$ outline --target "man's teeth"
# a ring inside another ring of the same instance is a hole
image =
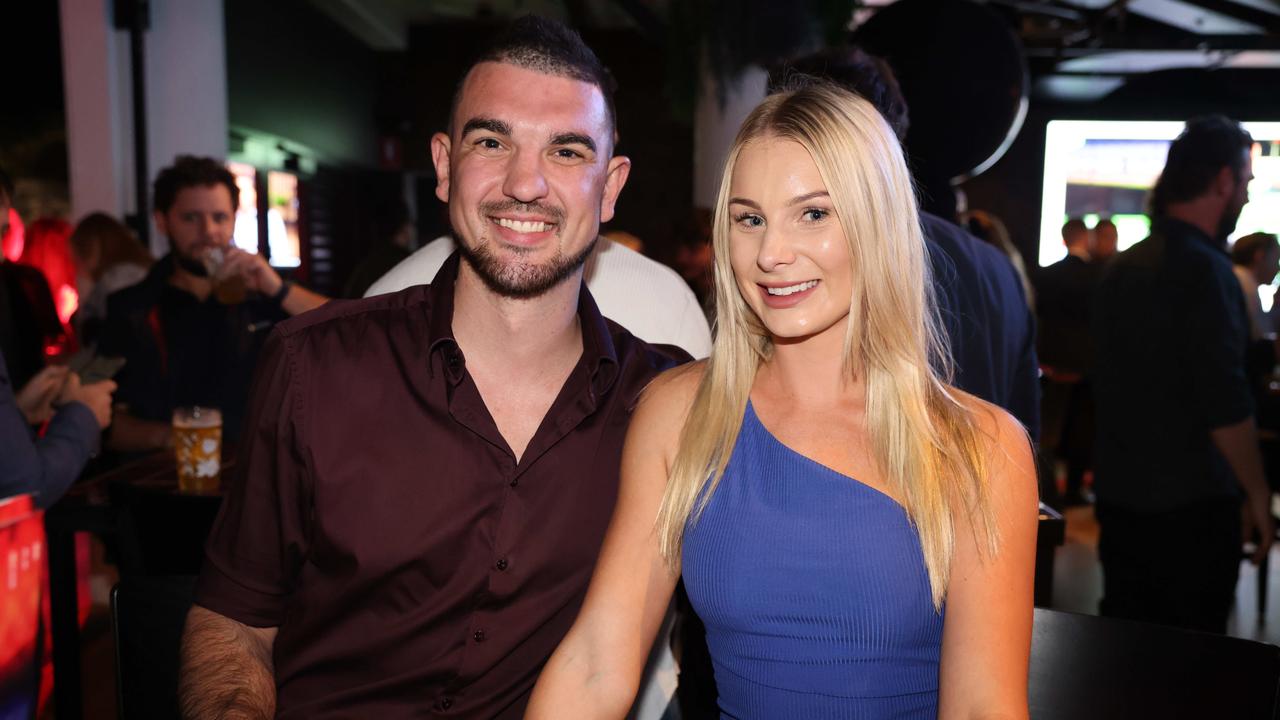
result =
[[[811,280],[799,284],[783,287],[766,287],[768,294],[776,296],[785,296],[804,291],[816,286],[818,282],[817,280]]]
[[[537,221],[519,221],[502,218],[497,218],[497,223],[502,227],[507,228],[522,233],[530,233],[543,232],[548,228],[548,223]]]

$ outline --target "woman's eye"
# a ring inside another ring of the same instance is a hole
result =
[[[805,210],[802,216],[805,221],[811,222],[815,222],[823,220],[830,214],[828,210],[816,208],[810,208]]]
[[[764,222],[763,218],[757,215],[749,213],[745,213],[739,215],[734,218],[736,223],[745,227],[751,228],[763,226]]]

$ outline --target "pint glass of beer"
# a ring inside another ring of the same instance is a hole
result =
[[[174,410],[172,419],[179,488],[180,493],[215,493],[219,490],[222,441],[222,419],[219,409],[199,407],[182,407]]]

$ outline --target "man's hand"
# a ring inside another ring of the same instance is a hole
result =
[[[87,406],[93,414],[100,428],[104,429],[111,424],[112,412],[112,395],[118,386],[113,380],[105,380],[87,385],[82,385],[79,376],[73,372],[69,372],[66,376],[66,381],[58,398],[58,404],[64,404],[72,402],[80,402]]]
[[[50,366],[43,369],[29,380],[17,393],[15,399],[18,408],[28,423],[32,425],[43,423],[51,419],[55,413],[54,402],[58,398],[65,381],[72,375],[66,366]]]
[[[248,289],[269,297],[274,296],[284,281],[261,255],[247,252],[236,247],[230,247],[225,250],[224,259],[218,270],[215,280],[237,275],[243,279]]]

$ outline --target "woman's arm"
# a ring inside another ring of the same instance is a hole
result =
[[[975,411],[983,434],[991,439],[989,476],[990,498],[1000,541],[996,555],[980,556],[972,526],[962,512],[957,517],[950,583],[947,596],[940,674],[939,720],[1022,720],[1028,717],[1027,680],[1033,613],[1033,581],[1038,509],[1037,484],[1029,442],[1021,425],[1003,410],[982,403]]]
[[[623,718],[632,705],[648,652],[666,611],[678,576],[660,557],[655,522],[687,410],[699,372],[686,366],[661,375],[646,391],[633,416],[623,451],[619,497],[585,601],[576,621],[542,671],[526,714],[526,719],[574,719]]]

